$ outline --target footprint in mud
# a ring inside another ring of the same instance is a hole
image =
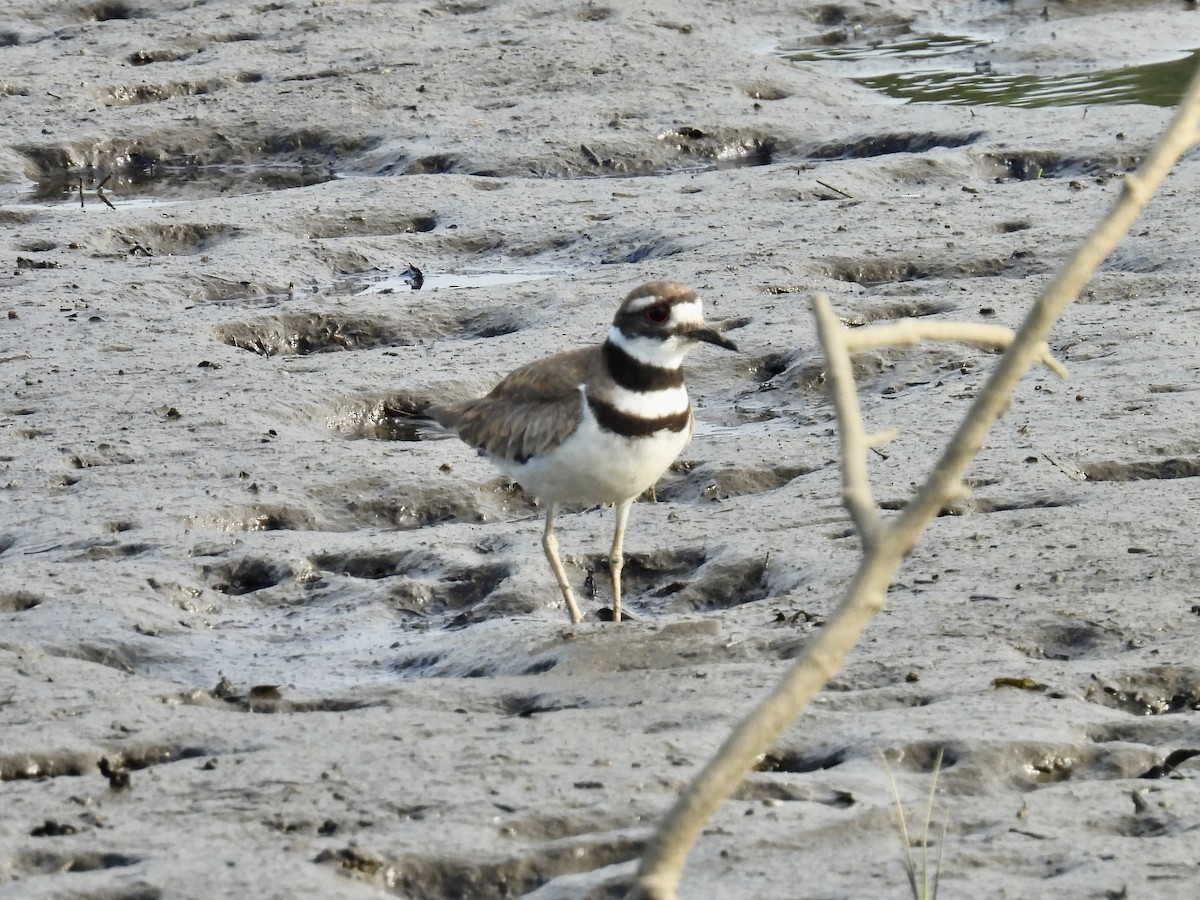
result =
[[[999,223],[992,229],[999,234],[1009,234],[1018,232],[1028,230],[1032,227],[1032,223],[1026,220],[1020,220],[1018,221],[1008,221]]]
[[[954,312],[955,306],[948,302],[929,299],[910,298],[892,300],[858,307],[841,317],[844,324],[850,327],[857,327],[877,322],[908,318],[920,318]],[[854,268],[854,273],[862,272],[862,268]]]
[[[623,603],[634,616],[650,617],[691,612],[704,612],[734,607],[781,595],[783,591],[773,586],[768,576],[769,555],[754,558],[728,559],[723,555],[710,560],[707,550],[696,548],[685,550],[627,554],[622,575]],[[594,598],[607,597],[609,589],[607,556],[599,554],[563,559],[569,568],[580,567],[585,569],[584,595]]]
[[[1114,177],[1134,170],[1140,161],[1136,156],[1119,156],[1090,158],[1069,156],[1052,151],[1002,151],[981,154],[978,164],[981,174],[998,182],[1038,180],[1052,178],[1077,178],[1087,176],[1103,178]]]
[[[851,370],[861,396],[875,391],[893,394],[905,388],[925,385],[947,372],[962,371],[964,364],[964,349],[950,345],[926,344],[915,350],[907,348],[856,351],[851,357]],[[749,368],[758,385],[757,391],[781,390],[824,398],[827,394],[825,378],[826,365],[823,359],[816,359],[802,350],[768,355]],[[897,377],[897,371],[905,375],[902,379]]]
[[[126,61],[131,65],[139,67],[156,63],[181,61],[192,55],[190,51],[182,50],[173,50],[157,49],[155,50],[140,50],[132,52],[126,57]]]
[[[695,503],[699,500],[721,500],[772,491],[816,470],[813,466],[775,466],[766,468],[719,466],[703,463],[698,466],[685,466],[683,475],[676,478],[669,476],[654,491],[660,502],[683,503]]]
[[[497,710],[501,715],[527,718],[537,715],[571,709],[579,709],[587,704],[576,699],[566,699],[543,693],[528,695],[510,695],[500,698],[497,703]]]
[[[636,264],[648,261],[666,259],[686,252],[686,246],[660,235],[636,232],[616,236],[603,243],[599,252],[598,262],[602,265]]]
[[[682,550],[665,550],[649,553],[626,553],[622,576],[623,595],[631,600],[653,589],[659,596],[666,596],[683,589],[696,575],[707,560],[707,551],[699,548]],[[588,573],[584,591],[585,596],[595,597],[599,591],[607,591],[608,557],[602,553],[564,558],[564,563],[571,568],[582,568]]]
[[[1039,627],[1034,626],[1035,636],[1033,643],[1022,643],[1015,648],[1029,657],[1056,660],[1072,660],[1097,657],[1110,658],[1119,655],[1128,650],[1131,635],[1118,629],[1082,620],[1068,619],[1052,621]]]
[[[661,132],[651,144],[608,143],[605,135],[598,134],[597,139],[579,145],[577,152],[563,152],[554,159],[539,163],[539,172],[543,177],[556,178],[652,176],[687,170],[708,170],[769,165],[782,154],[789,155],[785,142],[758,128],[702,128],[691,125],[680,125]],[[766,93],[775,93],[770,87],[762,86]]]
[[[458,317],[423,310],[406,318],[403,324],[381,317],[338,315],[323,312],[293,313],[219,326],[214,330],[217,339],[228,345],[270,357],[278,355],[289,356],[341,351],[359,351],[382,347],[404,347],[435,339],[468,340],[513,334],[526,326],[524,319],[506,310],[488,310],[468,313]]]
[[[157,84],[147,83],[136,83],[111,86],[100,92],[100,97],[107,106],[128,106],[159,102],[182,97],[190,97],[211,94],[236,84],[255,83],[263,79],[260,73],[239,73],[226,77],[217,77],[194,81],[165,82]],[[142,59],[136,53],[132,56]]]
[[[1073,498],[1040,494],[1036,494],[1020,498],[1010,499],[998,499],[972,496],[942,509],[937,515],[942,516],[958,516],[976,514],[984,514],[1025,510],[1059,508],[1075,505],[1078,501]],[[908,500],[887,501],[882,499],[880,506],[884,509],[902,509]]]
[[[243,229],[229,225],[201,224],[176,224],[102,230],[93,241],[93,249],[102,253],[116,253],[148,257],[194,255],[208,252],[217,245],[242,235]]]
[[[428,553],[412,551],[343,552],[316,554],[301,563],[282,562],[256,557],[244,557],[235,561],[202,567],[202,576],[213,590],[231,596],[253,594],[288,583],[310,588],[327,586],[329,576],[342,576],[355,579],[390,582],[385,604],[400,614],[418,617],[428,623],[438,616],[468,615],[472,620],[487,616],[478,609],[510,575],[509,569],[497,562],[463,567],[450,566]]]
[[[785,99],[791,95],[789,91],[773,83],[762,81],[756,81],[742,86],[742,91],[748,97],[755,100],[772,102]]]
[[[321,572],[358,579],[374,580],[389,579],[389,588],[386,603],[397,612],[431,621],[433,617],[468,614],[474,619],[484,615],[478,608],[501,586],[511,573],[508,567],[497,562],[461,567],[449,565],[425,551],[398,551],[394,552],[353,552],[322,554],[312,556],[311,563]]]
[[[143,17],[154,18],[153,14],[147,10],[139,8],[122,0],[95,0],[95,2],[85,3],[68,10],[73,20],[80,22],[100,22],[138,19]]]
[[[104,666],[126,674],[135,674],[140,667],[165,662],[165,657],[160,654],[152,641],[135,642],[134,640],[127,641],[107,640],[97,638],[89,641],[67,644],[48,644],[43,646],[42,651],[49,657],[80,660]]]
[[[850,747],[818,748],[807,747],[802,749],[785,747],[776,747],[764,754],[753,770],[757,772],[801,774],[833,769],[862,754],[858,749]],[[945,771],[955,766],[960,761],[955,748],[932,742],[916,742],[902,746],[887,748],[883,751],[890,767],[923,774]]]
[[[190,518],[192,524],[212,529],[229,532],[251,532],[285,530],[292,531],[318,530],[316,517],[306,509],[280,504],[253,504],[234,508],[226,513]]]
[[[383,346],[407,346],[439,335],[439,329],[429,323],[424,327],[402,326],[373,317],[341,316],[317,312],[279,315],[256,321],[236,323],[220,326],[216,330],[217,339],[231,346],[270,357],[277,355],[305,355],[332,351],[363,350]]]
[[[732,497],[765,493],[783,487],[795,479],[815,471],[815,467],[799,465],[762,468],[744,467],[720,467],[707,464],[703,464],[687,469],[683,477],[669,477],[658,485],[655,493],[659,501],[682,502],[715,501],[728,499]]]
[[[754,771],[760,772],[805,773],[830,769],[843,764],[849,756],[846,748],[840,748],[829,752],[814,752],[810,750],[785,750],[777,749],[766,752],[754,767]]]
[[[890,768],[928,776],[937,771],[939,790],[968,796],[990,794],[999,783],[1024,791],[1035,790],[1045,785],[1067,781],[1118,780],[1137,778],[1158,762],[1158,753],[1146,747],[1085,744],[1057,744],[1032,741],[1020,742],[979,740],[967,740],[944,744],[926,740],[883,749]],[[809,773],[837,767],[852,759],[876,751],[850,747],[799,750],[783,747],[768,752],[755,770],[762,772]]]
[[[654,608],[679,612],[718,610],[760,601],[779,595],[779,591],[773,588],[768,577],[769,556],[727,561],[713,561],[692,582],[676,592],[664,593],[663,587],[651,593],[656,598],[662,598],[662,603],[653,603]]]
[[[645,837],[618,830],[606,833],[592,831],[582,835],[555,840],[530,848],[521,854],[496,861],[480,862],[457,856],[408,856],[398,859],[384,859],[364,852],[353,846],[338,850],[323,849],[314,859],[315,863],[333,867],[344,874],[370,879],[386,868],[394,892],[406,897],[461,897],[464,885],[503,885],[505,896],[522,896],[563,875],[592,871],[638,858],[645,849]],[[631,876],[622,874],[614,892],[606,891],[604,896],[624,896]]]
[[[425,411],[434,401],[428,398],[408,393],[390,393],[386,394],[338,398],[329,402],[323,415],[324,425],[336,434],[349,439],[362,438],[389,441],[406,441],[413,442],[446,435],[441,429],[436,428]]]
[[[352,698],[322,697],[305,699],[286,697],[279,685],[255,685],[244,691],[239,690],[227,680],[223,678],[212,690],[195,689],[164,698],[164,702],[257,714],[328,712],[342,712],[367,708],[380,705],[383,701]]]
[[[1088,701],[1137,716],[1155,716],[1200,710],[1200,669],[1189,666],[1155,666],[1113,679],[1096,677],[1085,689],[1084,696]]]
[[[460,647],[451,652],[430,652],[400,657],[388,667],[399,678],[488,678],[502,676],[535,676],[555,669],[560,661],[554,653],[534,653],[515,664],[510,654],[505,652],[491,658],[469,652],[464,656]],[[563,702],[538,694],[530,697],[509,697],[504,700],[505,714],[520,715],[566,708]],[[473,624],[467,620],[464,624]]]
[[[135,771],[187,759],[213,755],[209,749],[191,744],[152,744],[129,747],[116,751],[56,751],[44,753],[29,753],[0,757],[0,782],[15,780],[90,776],[100,772],[99,764],[102,757],[106,761],[105,766],[113,770]]]
[[[453,173],[462,170],[463,166],[458,157],[450,154],[440,153],[417,158],[407,163],[403,171],[406,175],[429,175]]]
[[[668,130],[658,135],[658,140],[685,161],[699,160],[719,168],[736,168],[771,165],[780,142],[772,136],[757,129],[732,129],[722,128],[705,130],[691,126],[680,126]]]
[[[11,592],[0,592],[0,613],[15,613],[24,612],[38,607],[42,602],[42,598],[32,593],[25,591],[15,591]]]
[[[1114,482],[1121,482],[1145,480],[1168,480],[1200,476],[1200,459],[1192,458],[1172,458],[1163,460],[1151,460],[1128,462],[1105,461],[1080,464],[1079,468],[1088,481],[1095,482],[1109,481]]]
[[[293,230],[308,238],[321,239],[340,237],[389,236],[393,235],[431,232],[437,227],[438,221],[435,213],[424,213],[404,215],[371,214],[349,212],[335,216],[300,216]]]
[[[930,132],[912,133],[885,133],[867,136],[844,142],[825,143],[807,152],[808,158],[815,160],[860,159],[903,153],[920,154],[935,148],[955,148],[969,145],[979,140],[985,134],[979,131],[954,134]]]
[[[1101,781],[1135,779],[1159,762],[1159,755],[1151,748],[1110,744],[1060,744],[1032,741],[980,741],[958,741],[947,752],[953,751],[955,763],[939,775],[939,788],[952,794],[979,795],[991,793],[999,782],[1021,791],[1035,790],[1045,785],[1067,781]],[[922,751],[924,759],[928,759],[928,749]]]
[[[226,595],[237,596],[253,593],[276,586],[292,576],[292,567],[288,564],[257,557],[245,557],[235,561],[214,565],[206,565],[201,568],[202,577],[209,582],[211,588]]]
[[[500,478],[466,491],[450,471],[439,471],[437,478],[430,478],[419,484],[398,484],[378,478],[365,478],[313,488],[311,494],[323,526],[333,530],[377,529],[412,530],[445,523],[483,523],[507,520],[519,515],[533,515],[538,509],[518,487]],[[362,437],[390,440],[424,439],[424,433],[396,433],[384,431],[382,424],[376,431],[362,433]],[[394,428],[408,429],[412,427],[402,422]]]
[[[983,258],[954,262],[935,260],[871,259],[859,260],[846,257],[830,257],[813,261],[819,274],[835,279],[868,287],[933,278],[960,280],[968,278],[996,276],[1005,273],[1018,264],[1013,258]],[[931,301],[914,300],[869,308],[846,318],[848,325],[860,325],[879,320],[915,316],[925,316],[953,310],[953,304]]]
[[[40,850],[19,852],[11,862],[11,869],[19,878],[42,875],[53,875],[63,872],[90,872],[134,866],[141,861],[140,857],[115,852],[83,851],[72,853],[59,853]]]

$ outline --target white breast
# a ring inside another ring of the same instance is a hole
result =
[[[548,501],[587,504],[613,503],[638,496],[656,482],[687,445],[691,437],[692,426],[676,432],[665,429],[649,437],[627,438],[602,430],[584,401],[582,420],[578,428],[560,445],[544,455],[532,458],[523,464],[505,460],[494,460],[496,466],[536,496]],[[674,406],[678,399],[674,394],[671,399]],[[685,408],[687,401],[685,392],[682,400]]]

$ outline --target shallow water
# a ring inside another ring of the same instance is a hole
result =
[[[907,102],[921,102],[963,105],[1000,105],[1032,108],[1037,107],[1113,104],[1143,104],[1157,106],[1177,106],[1189,79],[1200,65],[1200,51],[1194,51],[1180,59],[1088,73],[1058,74],[1014,74],[981,70],[901,72],[855,78],[856,82]]]
[[[955,66],[913,71],[911,67],[896,71],[853,76],[855,82],[906,102],[1034,107],[1137,103],[1159,106],[1177,106],[1188,81],[1200,65],[1200,49],[1174,59],[1090,72],[1060,73],[1008,72],[993,68],[993,63],[972,53]],[[892,40],[777,51],[786,58],[798,62],[823,63],[913,62],[954,56],[1001,44],[989,37],[938,34]]]

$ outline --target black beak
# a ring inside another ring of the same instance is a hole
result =
[[[739,350],[734,342],[718,332],[708,327],[700,327],[687,332],[693,340],[709,343],[730,350],[735,351]]]

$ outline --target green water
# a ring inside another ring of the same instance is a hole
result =
[[[1200,51],[1194,51],[1186,57],[1173,61],[1069,75],[1028,75],[965,71],[922,71],[855,78],[856,82],[894,97],[912,102],[931,102],[961,105],[998,105],[1036,107],[1134,103],[1159,106],[1176,106],[1180,100],[1189,80],[1200,66]]]
[[[907,102],[925,102],[958,105],[998,105],[1034,107],[1137,103],[1158,106],[1177,106],[1191,77],[1200,67],[1200,49],[1182,58],[1166,62],[1073,74],[1017,74],[958,68],[898,72],[853,78],[858,83]],[[936,34],[865,46],[835,46],[783,51],[782,55],[791,60],[806,62],[934,59],[984,47],[992,42],[988,39],[959,35]]]

